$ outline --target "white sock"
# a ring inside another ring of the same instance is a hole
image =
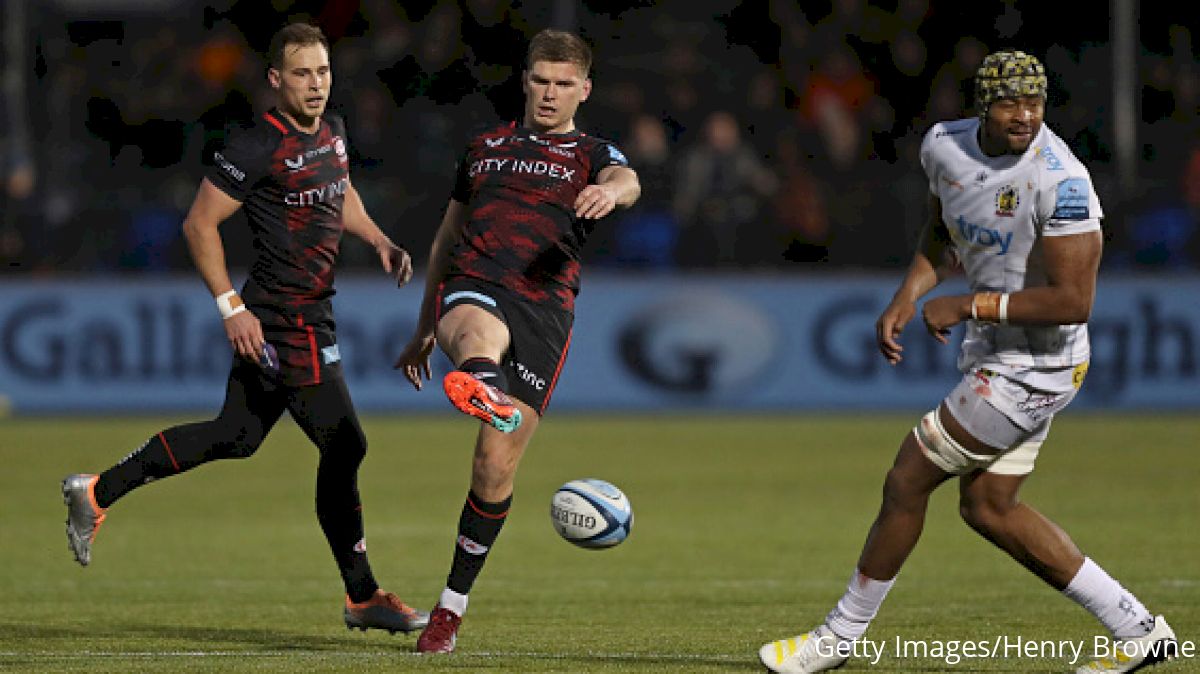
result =
[[[1090,612],[1118,639],[1123,639],[1143,636],[1153,630],[1154,618],[1138,599],[1089,558],[1085,558],[1083,565],[1064,590],[1064,594]]]
[[[451,611],[460,617],[464,615],[468,604],[468,595],[458,593],[447,587],[441,593],[438,605]]]
[[[825,622],[834,633],[843,640],[852,641],[861,637],[865,632],[895,581],[895,578],[884,581],[876,580],[868,577],[856,569],[850,580],[846,591],[835,607],[827,616]]]

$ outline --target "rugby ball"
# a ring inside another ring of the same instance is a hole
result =
[[[599,479],[579,479],[565,483],[553,494],[550,510],[551,521],[555,529],[562,538],[577,546],[588,549],[602,549],[617,545],[628,537],[633,523],[633,516],[630,501],[622,491],[610,483]]]

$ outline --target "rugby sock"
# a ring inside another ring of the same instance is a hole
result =
[[[473,491],[469,491],[459,521],[457,542],[451,569],[447,582],[447,588],[462,595],[468,594],[475,580],[485,563],[488,552],[495,541],[505,521],[512,499],[511,495],[499,503],[488,503],[479,498]]]
[[[825,622],[837,636],[847,641],[852,641],[861,637],[866,631],[896,579],[880,581],[868,577],[856,569],[849,582],[845,593],[836,606],[828,615]]]
[[[1154,618],[1138,599],[1089,558],[1085,558],[1082,567],[1062,592],[1090,612],[1118,639],[1139,637],[1149,633],[1154,628]]]
[[[506,375],[500,365],[490,359],[481,357],[466,359],[457,369],[465,372],[479,380],[500,390],[507,393],[508,389],[508,383]]]
[[[371,598],[379,587],[375,579],[367,557],[361,508],[356,499],[354,503],[345,502],[333,507],[318,498],[318,520],[333,554],[348,595],[352,602],[359,603]]]
[[[442,592],[437,605],[453,612],[460,617],[464,616],[468,602],[468,595],[458,593],[446,587]]]
[[[127,455],[116,464],[101,474],[95,486],[95,496],[99,507],[106,508],[130,491],[159,478],[170,476],[192,467],[195,463],[180,465],[181,457],[174,452],[182,438],[175,427],[163,431],[150,438],[140,447]]]

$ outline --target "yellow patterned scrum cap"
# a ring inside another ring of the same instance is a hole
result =
[[[1040,96],[1045,98],[1047,93],[1047,79],[1044,68],[1036,57],[1017,50],[1005,50],[992,53],[986,57],[977,71],[975,81],[975,106],[980,117],[986,117],[989,106],[997,99],[1025,96]]]

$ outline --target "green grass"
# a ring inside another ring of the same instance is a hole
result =
[[[104,469],[171,420],[9,419],[0,424],[0,670],[46,672],[225,671],[758,672],[755,653],[760,643],[803,631],[818,622],[840,595],[877,507],[882,475],[916,416],[553,417],[547,418],[523,462],[510,519],[475,590],[456,654],[447,658],[412,655],[413,636],[347,632],[340,622],[341,585],[312,511],[316,452],[291,422],[282,422],[254,459],[208,465],[184,476],[145,486],[112,508],[95,547],[92,567],[80,569],[66,548],[58,480],[68,472]],[[1167,613],[1181,640],[1200,634],[1199,421],[1194,418],[1067,414],[1058,421],[1023,496],[1070,532],[1083,549],[1157,611]],[[1099,629],[1089,615],[1036,580],[965,527],[957,517],[954,487],[947,484],[933,499],[925,533],[869,634],[874,640],[992,640],[998,637],[1088,642]],[[459,418],[365,418],[371,448],[361,478],[370,553],[378,579],[413,605],[429,608],[443,585],[467,480],[473,425]],[[607,478],[629,493],[637,517],[630,540],[613,550],[585,552],[560,540],[549,525],[548,502],[553,489],[570,478]],[[1063,672],[1071,669],[1063,659],[1010,657],[948,663],[944,657],[900,658],[890,651],[877,665],[854,659],[843,672]],[[1164,672],[1200,671],[1200,658],[1163,667]]]

